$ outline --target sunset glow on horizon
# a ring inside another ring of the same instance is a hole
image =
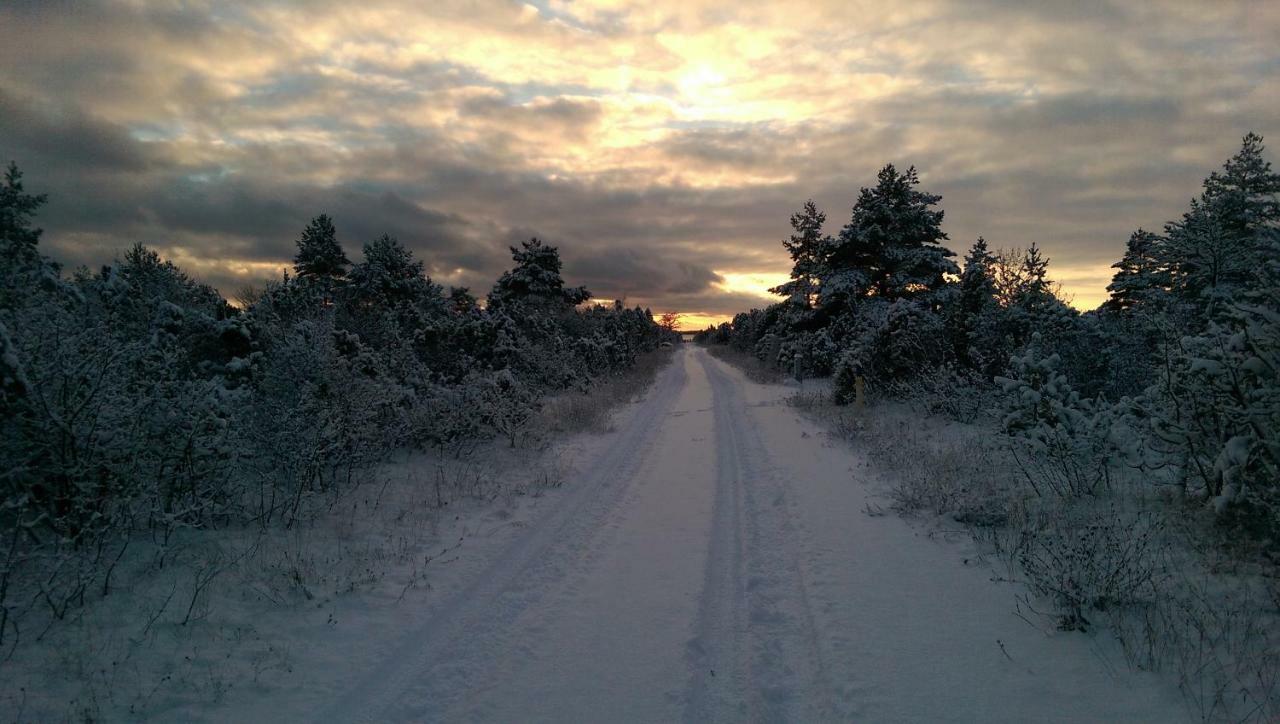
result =
[[[328,212],[350,256],[379,233],[395,235],[424,260],[433,279],[483,293],[510,262],[507,246],[535,235],[560,248],[568,282],[586,285],[598,298],[682,313],[684,328],[703,327],[776,300],[766,290],[786,279],[788,218],[809,197],[827,214],[827,233],[839,232],[859,191],[885,162],[919,168],[923,189],[941,195],[950,247],[959,257],[980,234],[996,249],[1038,244],[1051,260],[1050,273],[1081,310],[1097,306],[1130,231],[1172,220],[1250,129],[1280,144],[1280,5],[1254,2],[1052,3],[925,1],[907,6],[875,2],[747,3],[536,0],[420,3],[385,0],[364,2],[158,3],[100,0],[57,11],[58,3],[16,2],[1,9],[0,154],[23,167],[29,188],[51,196],[40,217],[47,253],[69,266],[101,264],[139,240],[226,293],[279,276],[307,219]]]

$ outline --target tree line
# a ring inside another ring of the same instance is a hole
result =
[[[289,526],[335,501],[354,486],[358,471],[402,447],[432,448],[457,453],[495,436],[514,446],[521,441],[545,394],[586,389],[595,381],[621,373],[672,336],[657,326],[646,309],[587,304],[589,291],[564,284],[558,250],[535,239],[511,249],[514,265],[496,281],[483,304],[466,287],[446,289],[425,275],[423,262],[393,237],[383,236],[363,245],[363,259],[351,263],[338,240],[332,218],[314,217],[298,238],[292,273],[242,296],[242,309],[140,243],[102,268],[65,270],[41,252],[34,217],[46,198],[25,191],[21,173],[12,163],[0,184],[0,459],[0,645],[16,641],[24,616],[38,609],[41,620],[57,620],[92,597],[111,592],[113,567],[133,540],[165,541],[182,529],[238,525]]]
[[[1156,232],[1138,229],[1131,235],[1108,288],[1109,298],[1097,309],[1082,313],[1070,307],[1049,275],[1049,262],[1038,247],[996,251],[977,238],[959,264],[942,229],[941,197],[920,190],[916,169],[881,168],[874,186],[860,189],[849,221],[835,234],[825,233],[826,217],[811,200],[790,218],[794,233],[784,243],[793,261],[790,281],[772,290],[783,300],[699,333],[698,342],[732,346],[796,376],[833,376],[835,402],[848,403],[859,375],[878,395],[931,399],[942,411],[968,418],[991,410],[1002,428],[1036,459],[1053,458],[1069,480],[1028,479],[1067,495],[1092,494],[1107,485],[1112,469],[1119,464],[1181,491],[1189,499],[1207,500],[1222,518],[1235,521],[1274,549],[1280,532],[1280,204],[1280,179],[1264,156],[1263,138],[1251,132],[1221,169],[1210,174],[1185,212]]]

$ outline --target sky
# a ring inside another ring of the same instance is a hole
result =
[[[328,212],[353,260],[363,243],[388,232],[415,252],[438,282],[485,291],[510,263],[509,246],[534,235],[560,248],[567,282],[586,285],[596,296],[683,314],[689,328],[771,302],[765,289],[784,280],[791,265],[780,241],[790,233],[788,218],[810,197],[827,213],[830,234],[847,222],[857,193],[885,163],[918,167],[922,190],[941,194],[950,248],[961,254],[981,234],[993,248],[1040,246],[1051,260],[1051,272],[1079,308],[1096,306],[1131,230],[1173,220],[1251,129],[1280,147],[1280,2],[1148,0],[955,0],[788,2],[497,0],[244,2],[93,0],[6,0],[0,4],[0,158],[20,164],[29,190],[50,194],[40,217],[46,253],[68,265],[101,265],[140,240],[225,293],[281,275],[309,218]]]

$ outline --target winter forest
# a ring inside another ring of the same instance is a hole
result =
[[[601,0],[0,0],[0,724],[119,722],[769,723],[1280,722],[1280,2],[1260,0],[1093,0],[1089,2]]]
[[[1135,667],[1174,670],[1194,693],[1196,715],[1206,719],[1268,719],[1277,715],[1280,528],[1280,177],[1267,160],[1262,137],[1249,133],[1237,153],[1209,175],[1183,215],[1156,231],[1137,229],[1129,237],[1101,307],[1081,314],[1062,297],[1040,248],[992,249],[979,237],[959,259],[942,227],[941,197],[921,190],[916,170],[886,165],[856,197],[850,220],[836,231],[811,201],[790,218],[794,233],[784,243],[794,263],[790,281],[772,290],[784,300],[697,333],[696,341],[765,377],[830,377],[835,425],[899,472],[891,494],[893,508],[907,515],[944,515],[992,546],[1053,608],[1045,612],[1062,631],[1108,626]],[[896,407],[898,413],[859,416],[837,411],[860,401],[858,385],[865,385],[866,405]],[[934,434],[915,432],[923,417],[947,421]]]
[[[635,468],[666,424],[655,421],[663,395],[685,394],[688,362],[675,358],[677,315],[593,304],[586,288],[565,286],[558,249],[535,238],[511,250],[513,263],[481,301],[468,288],[444,288],[424,275],[424,263],[389,235],[368,241],[353,264],[330,217],[318,215],[299,233],[292,273],[229,301],[140,243],[101,269],[65,269],[42,253],[36,218],[47,198],[26,189],[18,166],[10,165],[0,191],[0,399],[4,474],[0,579],[0,665],[38,677],[7,697],[16,717],[85,719],[166,716],[226,699],[245,682],[287,681],[298,662],[251,625],[220,621],[225,605],[250,618],[318,603],[333,625],[343,597],[432,588],[436,568],[467,545],[470,514],[553,492],[570,473],[546,455],[566,435],[615,430],[610,411],[639,392],[650,396],[609,453],[583,472],[596,478]],[[1114,640],[1131,670],[1172,677],[1184,711],[1201,720],[1268,720],[1280,712],[1277,646],[1280,426],[1280,184],[1258,135],[1248,134],[1238,153],[1209,175],[1181,219],[1130,235],[1102,307],[1081,314],[1063,298],[1040,248],[992,249],[979,237],[960,259],[948,248],[940,197],[921,190],[916,170],[886,165],[853,202],[851,219],[834,234],[812,200],[791,217],[791,280],[771,290],[783,300],[695,334],[692,340],[748,377],[784,391],[779,409],[796,411],[887,473],[885,495],[865,503],[864,515],[900,514],[936,534],[964,535],[991,567],[1024,587],[1013,608],[1036,631]],[[778,441],[732,425],[730,440],[687,449],[704,461],[737,449],[751,530],[768,530],[769,514],[750,508],[750,485],[764,484],[751,457]],[[452,546],[438,530],[446,510],[462,531]],[[685,714],[715,711],[695,686]],[[556,553],[551,540],[498,558]],[[725,605],[731,594],[704,589],[702,606]],[[711,392],[729,383],[703,361]],[[123,640],[93,637],[112,618]],[[796,545],[784,520],[772,545]],[[63,678],[45,692],[26,689],[41,677]],[[387,706],[387,697],[367,692],[365,705]],[[764,697],[763,711],[794,712]]]
[[[1133,469],[1186,500],[1207,500],[1224,525],[1235,527],[1240,541],[1274,557],[1280,526],[1280,387],[1276,380],[1280,335],[1280,179],[1264,156],[1263,138],[1249,133],[1239,152],[1209,176],[1184,215],[1156,233],[1139,228],[1131,234],[1108,290],[1111,298],[1096,310],[1080,314],[1056,291],[1047,260],[1038,248],[993,250],[979,237],[958,264],[942,227],[941,197],[919,190],[916,170],[884,166],[874,186],[860,190],[849,222],[834,236],[822,233],[827,216],[810,202],[790,218],[795,233],[784,243],[794,262],[790,282],[771,290],[785,300],[699,333],[699,341],[740,350],[797,377],[833,377],[836,403],[853,402],[855,378],[861,376],[885,398],[929,397],[932,409],[966,421],[997,404],[1002,432],[1026,444],[1026,456],[1060,462],[1064,477],[1026,476],[1036,494],[1062,497],[1097,496],[1110,486],[1112,465]]]
[[[481,302],[466,288],[445,289],[424,275],[422,262],[389,235],[366,242],[359,263],[350,262],[329,216],[317,215],[298,237],[293,272],[259,290],[246,289],[234,304],[141,244],[103,268],[65,270],[41,253],[35,218],[46,197],[26,191],[19,168],[10,164],[0,190],[0,455],[4,463],[0,519],[4,540],[0,557],[0,661],[48,644],[49,636],[82,616],[84,609],[169,568],[193,567],[194,581],[178,581],[150,620],[175,611],[181,626],[198,617],[202,590],[227,568],[253,555],[264,531],[294,529],[353,500],[371,465],[406,447],[434,451],[443,458],[468,459],[485,440],[511,448],[537,447],[549,424],[559,430],[575,407],[560,403],[549,421],[545,398],[558,392],[571,399],[627,371],[679,337],[645,310],[587,304],[591,292],[564,284],[558,250],[534,238],[511,250],[513,262]],[[189,532],[258,531],[259,541],[236,552],[193,550]],[[452,473],[446,487],[436,480],[427,506],[441,508],[458,495],[490,495],[469,489]],[[96,708],[77,701],[73,718],[97,719]],[[27,692],[3,705],[21,719]]]

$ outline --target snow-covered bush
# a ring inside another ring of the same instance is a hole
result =
[[[1280,529],[1280,419],[1280,298],[1274,292],[1251,303],[1233,305],[1201,335],[1184,337],[1171,352],[1162,377],[1139,403],[1150,422],[1150,443],[1160,457],[1180,467],[1186,493],[1208,498],[1219,513],[1252,514],[1264,537]]]
[[[1003,410],[1002,430],[1009,436],[1015,458],[1032,490],[1039,496],[1053,495],[1066,498],[1097,494],[1110,486],[1114,447],[1111,440],[1113,413],[1108,405],[1083,399],[1059,370],[1060,358],[1057,354],[1045,355],[1041,349],[1041,340],[1037,334],[1023,353],[1013,358],[1011,376],[996,378],[1007,398]]]
[[[898,300],[889,305],[872,341],[870,352],[871,371],[875,379],[883,383],[909,380],[940,365],[944,360],[946,352],[946,331],[941,317],[921,302]]]
[[[289,523],[305,512],[304,505],[314,496],[336,496],[350,486],[354,472],[405,442],[408,426],[406,415],[411,392],[385,375],[377,355],[349,332],[333,328],[333,315],[321,312],[315,319],[299,322],[278,336],[259,362],[252,394],[240,423],[248,453],[244,464],[256,486],[253,517],[265,524],[279,518]]]

